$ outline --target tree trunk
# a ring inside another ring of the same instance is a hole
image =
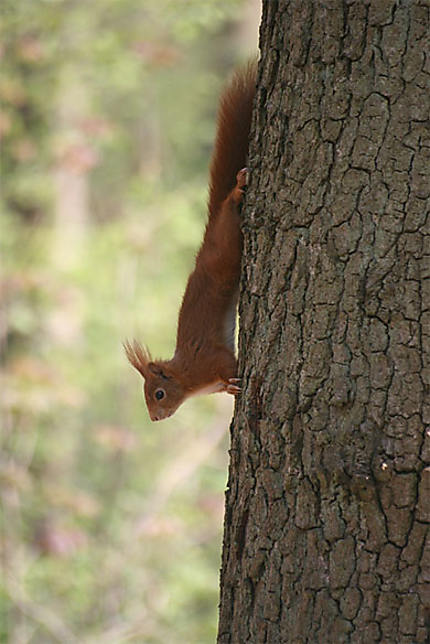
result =
[[[314,0],[264,0],[261,33],[261,60],[250,158],[251,178],[244,216],[244,252],[240,310],[241,323],[239,355],[243,392],[237,403],[231,431],[231,458],[226,506],[218,643],[304,642],[411,643],[428,641],[430,609],[430,428],[430,198],[430,27],[428,2],[416,0]]]

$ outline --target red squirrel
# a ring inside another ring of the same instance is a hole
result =
[[[234,334],[242,251],[242,236],[240,228],[240,206],[247,181],[246,159],[256,81],[256,62],[242,69],[237,71],[221,95],[218,111],[216,137],[210,167],[208,218],[202,244],[195,261],[195,267],[188,280],[178,318],[176,347],[174,355],[170,360],[152,360],[149,351],[136,341],[124,344],[127,358],[145,379],[144,390],[147,407],[152,421],[161,420],[171,416],[189,396],[223,391],[235,395],[240,391],[234,347]]]

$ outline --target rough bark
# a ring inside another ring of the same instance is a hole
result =
[[[430,337],[430,3],[417,0],[306,1],[266,0],[263,6],[260,72],[250,158],[251,178],[244,215],[244,255],[240,310],[240,366],[244,392],[238,401],[231,430],[231,458],[226,505],[218,643],[311,642],[412,643],[428,641],[430,609]]]

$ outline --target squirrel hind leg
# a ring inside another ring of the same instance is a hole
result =
[[[245,168],[240,169],[236,176],[236,184],[233,189],[232,194],[234,202],[238,205],[242,202],[244,194],[247,188],[249,176],[249,170],[246,166]]]
[[[246,189],[247,186],[249,181],[249,170],[246,166],[240,170],[239,171],[236,176],[237,183],[237,187],[243,189],[241,190]]]

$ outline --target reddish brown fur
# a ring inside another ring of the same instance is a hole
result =
[[[203,241],[196,258],[195,267],[189,278],[179,314],[175,355],[168,361],[152,361],[148,351],[136,342],[132,344],[126,343],[125,348],[128,359],[145,379],[145,396],[150,416],[154,421],[170,416],[186,398],[202,389],[216,391],[225,390],[235,394],[238,388],[231,384],[236,375],[236,361],[232,344],[226,335],[226,328],[234,318],[239,281],[242,249],[239,208],[246,179],[246,171],[241,171],[246,162],[253,99],[255,91],[256,63],[251,63],[243,70],[237,72],[221,96],[217,121],[218,127],[210,169],[209,214]],[[162,400],[155,399],[160,390],[164,393]]]
[[[217,130],[210,168],[209,195],[208,211],[210,220],[212,215],[217,213],[221,204],[236,184],[236,176],[238,171],[246,165],[249,135],[251,123],[253,102],[255,91],[257,68],[257,61],[253,60],[245,67],[237,71],[220,97],[217,119]]]

